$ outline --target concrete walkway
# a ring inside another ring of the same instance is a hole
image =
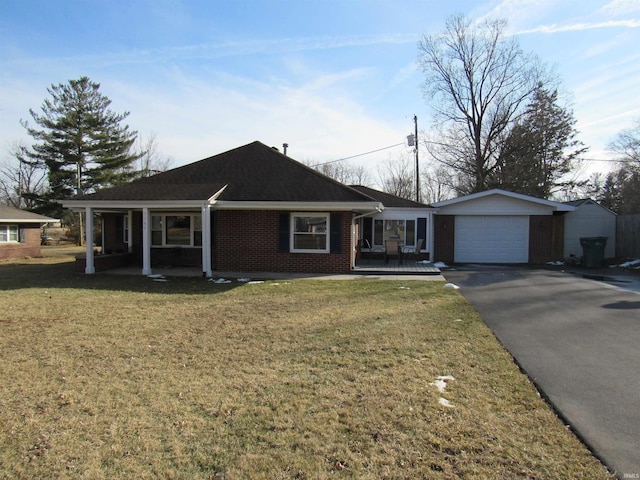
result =
[[[213,278],[226,278],[230,279],[247,278],[258,280],[264,280],[268,279],[279,280],[291,279],[330,280],[382,280],[405,281],[439,281],[444,282],[445,278],[439,273],[395,273],[391,271],[377,272],[373,270],[360,270],[351,274],[305,274],[270,272],[231,272],[213,271]],[[202,272],[200,268],[180,267],[170,268],[153,268],[153,274],[169,277],[202,277]],[[135,275],[142,275],[140,267],[125,267],[97,273],[98,274]]]

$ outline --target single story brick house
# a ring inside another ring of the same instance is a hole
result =
[[[155,266],[201,266],[204,276],[211,276],[213,271],[323,273],[349,273],[354,267],[363,231],[368,232],[378,219],[390,227],[393,220],[402,220],[405,240],[411,243],[420,235],[427,237],[432,213],[428,206],[416,203],[396,204],[398,198],[370,189],[344,185],[294,160],[275,149],[257,141],[212,157],[123,185],[62,201],[63,206],[86,214],[87,243],[85,273],[115,266],[117,261],[102,259],[122,257],[139,265],[143,274],[150,274]],[[102,225],[102,250],[106,255],[95,256],[92,235],[94,214],[100,214]],[[392,204],[388,218],[381,216],[388,202]]]
[[[575,210],[574,206],[502,190],[494,189],[432,204],[437,211],[434,217],[434,260],[450,263],[472,263],[539,264],[564,258],[565,214]]]
[[[222,272],[351,273],[361,255],[384,248],[387,240],[394,239],[405,248],[420,246],[419,259],[452,263],[522,263],[539,264],[564,258],[565,215],[576,210],[575,206],[496,189],[441,202],[429,206],[362,186],[347,186],[257,141],[208,158],[124,185],[63,201],[63,207],[85,212],[87,237],[86,260],[82,266],[86,274],[128,263],[140,266],[143,274],[150,274],[155,267],[184,266],[201,268],[205,277]],[[99,214],[102,226],[102,255],[94,256],[92,231],[94,214]]]
[[[41,256],[41,228],[44,224],[57,222],[58,220],[22,210],[3,205],[0,205],[0,260],[4,260],[27,257],[37,257]]]

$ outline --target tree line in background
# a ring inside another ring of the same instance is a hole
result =
[[[443,32],[424,36],[418,46],[418,61],[425,75],[423,88],[425,99],[434,111],[433,127],[421,144],[429,153],[429,162],[421,166],[420,188],[421,200],[425,203],[433,203],[456,196],[497,188],[542,198],[564,200],[591,197],[617,213],[640,212],[640,121],[636,128],[622,132],[609,147],[621,160],[620,167],[605,177],[595,176],[588,180],[581,179],[582,156],[589,150],[578,139],[573,112],[559,101],[559,82],[545,65],[534,55],[523,52],[515,37],[506,35],[506,20],[492,20],[476,23],[463,16],[449,17]],[[389,161],[379,174],[383,191],[415,200],[415,179],[412,159],[402,155]],[[319,169],[334,178],[355,180],[362,176],[350,174],[349,167],[332,166]]]
[[[579,180],[582,157],[588,149],[578,139],[573,112],[559,101],[558,81],[537,57],[522,50],[515,37],[506,35],[506,20],[492,20],[476,23],[463,16],[449,17],[443,32],[424,36],[418,46],[418,62],[425,75],[423,90],[426,101],[434,110],[433,127],[420,144],[429,153],[429,162],[422,162],[420,182],[421,202],[432,203],[456,196],[498,188],[542,198],[572,199],[591,197],[617,213],[640,213],[640,120],[631,128],[620,133],[611,143],[610,148],[619,159],[618,167],[606,176],[594,175],[590,180]],[[56,201],[121,184],[169,168],[171,159],[158,153],[154,135],[145,140],[123,123],[130,112],[114,113],[109,108],[111,101],[99,91],[99,84],[83,78],[52,86],[39,112],[29,110],[33,124],[23,121],[23,125],[34,141],[32,145],[15,145],[11,151],[14,161],[0,166],[0,202],[58,218],[64,215]],[[378,172],[380,186],[385,192],[415,200],[414,160],[406,153],[388,161]],[[372,185],[371,172],[364,167],[352,167],[339,162],[328,162],[314,167],[323,173],[345,184]]]

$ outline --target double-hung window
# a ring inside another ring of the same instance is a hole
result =
[[[295,213],[291,215],[291,251],[305,253],[328,253],[330,249],[329,242],[329,214],[321,213]]]
[[[18,225],[0,225],[0,243],[19,242],[19,232]]]

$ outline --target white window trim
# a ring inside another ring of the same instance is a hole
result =
[[[294,212],[290,214],[290,253],[304,253],[325,254],[330,253],[330,213],[326,212]],[[295,217],[324,217],[326,220],[325,245],[325,249],[295,249],[294,244],[295,246]]]
[[[405,238],[401,241],[406,245],[407,226],[406,223],[408,221],[414,221],[414,233],[413,244],[406,246],[413,247],[417,244],[418,238],[417,227],[419,218],[426,218],[424,217],[416,216],[416,217],[404,215],[397,214],[386,218],[380,218],[372,217],[372,248],[384,247],[384,234],[386,226],[386,222],[391,221],[398,221],[400,220],[405,222],[404,233],[405,231]],[[383,244],[375,243],[375,222],[380,220],[383,224]],[[421,248],[422,251],[426,249],[426,240],[425,238],[423,244]]]
[[[2,229],[5,231],[7,240],[0,240],[0,243],[6,244],[10,243],[12,244],[16,243],[20,243],[20,229],[18,225],[16,224],[8,224],[4,225],[0,225],[0,229]],[[16,236],[17,240],[12,240],[10,239],[11,235],[11,227],[14,227],[16,232]]]
[[[202,248],[202,246],[194,244],[194,232],[199,230],[195,230],[195,223],[194,219],[197,217],[201,217],[201,213],[187,212],[152,212],[150,215],[150,221],[149,228],[151,233],[155,231],[161,231],[162,237],[162,244],[151,244],[151,248],[175,248],[179,247],[186,248]],[[190,244],[168,244],[166,236],[166,217],[170,217],[173,216],[186,216],[190,217]],[[153,217],[161,217],[161,223],[162,227],[161,230],[152,230],[153,221]]]

